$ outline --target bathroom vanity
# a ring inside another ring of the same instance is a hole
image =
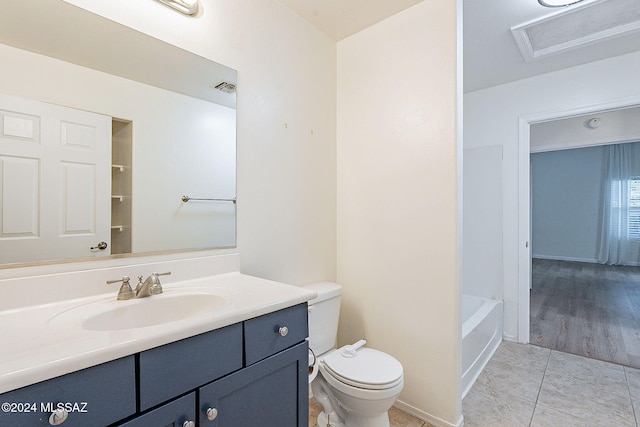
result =
[[[261,426],[300,427],[308,424],[308,336],[307,302],[316,295],[311,291],[236,273],[230,273],[167,286],[164,294],[131,302],[133,310],[141,307],[138,303],[162,305],[163,298],[179,307],[182,295],[206,295],[205,290],[222,296],[227,303],[209,312],[154,325],[109,330],[106,325],[89,321],[99,316],[111,320],[111,307],[128,302],[115,300],[115,294],[101,295],[11,311],[0,312],[1,332],[6,332],[9,322],[30,316],[25,328],[36,327],[9,338],[15,352],[3,350],[0,359],[0,401],[3,405],[0,420],[2,426],[37,426],[56,425],[89,427],[110,426],[145,427],[154,426],[193,427],[197,426],[242,427]]]

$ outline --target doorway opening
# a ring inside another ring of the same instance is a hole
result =
[[[536,140],[536,126],[564,120],[578,120],[587,128],[590,116],[607,114],[636,108],[638,103],[634,102],[620,102],[520,118],[520,132],[519,233],[521,244],[519,259],[519,317],[518,340],[557,350],[640,368],[640,309],[636,313],[636,307],[640,307],[640,270],[637,266],[604,265],[598,261],[594,248],[572,254],[557,246],[551,250],[540,234],[540,221],[555,221],[553,209],[546,213],[546,218],[535,217],[541,204],[553,205],[553,198],[564,192],[565,200],[555,201],[570,211],[574,208],[573,224],[580,222],[581,207],[571,205],[573,199],[580,198],[575,185],[586,185],[588,175],[576,176],[583,172],[566,171],[572,167],[566,161],[575,154],[582,153],[583,159],[574,159],[574,164],[580,164],[587,156],[597,160],[598,151],[604,151],[606,145],[622,142],[640,141],[640,135],[630,135],[629,138],[617,136],[576,140],[565,146],[559,143],[551,147]],[[564,162],[564,174],[572,177],[574,182],[565,183],[565,188],[554,188],[555,194],[545,200],[536,193],[550,182],[536,184],[536,178],[550,173],[549,163],[560,171]],[[546,223],[547,231],[558,242],[567,241],[567,237]],[[589,245],[579,241],[586,236],[582,235],[571,244],[582,249]],[[600,180],[603,172],[601,168],[592,172],[592,181]],[[576,227],[588,234],[594,231],[583,224]],[[594,223],[603,218],[593,218],[594,213],[583,212]],[[592,209],[594,200],[602,204],[599,193],[591,199]],[[587,239],[594,243],[600,236],[589,235]],[[569,225],[563,231],[570,233]]]

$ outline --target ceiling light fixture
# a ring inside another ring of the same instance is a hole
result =
[[[542,6],[549,7],[563,7],[571,5],[582,1],[584,0],[568,0],[570,1],[564,0],[538,0],[538,1]]]
[[[195,16],[199,11],[199,0],[156,0],[186,15]]]
[[[599,118],[592,118],[587,122],[587,126],[592,129],[594,129],[598,128],[601,124],[601,119]]]

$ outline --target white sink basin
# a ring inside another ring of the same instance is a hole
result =
[[[198,290],[169,290],[162,294],[144,298],[121,301],[116,300],[115,296],[94,301],[80,305],[57,314],[49,320],[49,324],[55,326],[74,325],[90,331],[109,331],[134,329],[165,324],[228,310],[232,307],[231,300],[228,295],[224,295]]]

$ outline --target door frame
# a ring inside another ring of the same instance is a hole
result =
[[[531,206],[530,149],[531,145],[530,136],[530,129],[531,125],[542,122],[591,114],[596,114],[611,111],[640,106],[640,96],[558,110],[551,110],[533,114],[519,115],[519,136],[518,195],[518,315],[517,342],[525,344],[529,343],[530,329],[530,303],[531,267],[532,258],[531,247]]]

